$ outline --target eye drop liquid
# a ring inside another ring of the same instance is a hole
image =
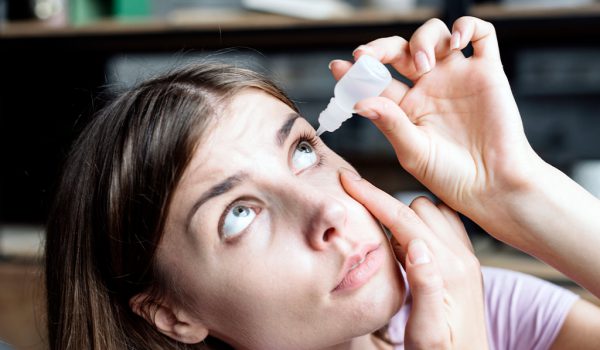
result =
[[[319,127],[317,131],[317,137],[326,131],[332,132],[338,129],[345,120],[349,119],[352,115],[354,105],[359,101],[366,98],[380,95],[390,83],[392,79],[390,72],[387,69],[379,60],[367,55],[362,55],[336,84],[334,90],[334,94],[325,110],[321,112],[318,119],[319,123]]]

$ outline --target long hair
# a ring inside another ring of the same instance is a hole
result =
[[[245,88],[258,88],[272,95],[296,110],[294,105],[279,88],[261,75],[249,70],[228,65],[204,63],[192,66],[152,79],[122,94],[95,116],[76,140],[68,157],[59,183],[47,225],[45,268],[49,348],[53,350],[110,349],[178,349],[221,348],[218,340],[208,339],[204,344],[194,345],[181,344],[155,330],[153,326],[130,309],[129,299],[144,291],[157,299],[176,290],[161,273],[157,265],[156,252],[164,232],[165,221],[172,196],[198,142],[206,131],[210,121],[215,120],[233,95]]]

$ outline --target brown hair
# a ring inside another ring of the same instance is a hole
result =
[[[48,315],[49,349],[172,349],[221,348],[226,346],[213,338],[200,345],[183,345],[163,335],[141,317],[133,313],[129,305],[130,298],[144,291],[158,299],[173,287],[161,275],[156,262],[156,251],[161,239],[172,195],[196,145],[209,124],[232,96],[244,88],[258,88],[272,95],[296,110],[293,104],[279,88],[261,75],[249,70],[228,65],[204,63],[192,66],[152,79],[121,95],[97,114],[75,142],[69,155],[59,184],[47,226],[45,263]]]

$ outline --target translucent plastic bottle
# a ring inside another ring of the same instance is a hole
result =
[[[337,83],[334,89],[334,96],[330,101],[326,109],[321,112],[318,119],[320,125],[317,131],[317,135],[321,135],[325,131],[333,132],[339,128],[343,122],[352,116],[354,105],[359,101],[366,98],[380,95],[392,80],[391,74],[387,69],[379,60],[367,55],[362,55]]]

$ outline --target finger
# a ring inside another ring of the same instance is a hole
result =
[[[418,74],[422,75],[428,72],[435,67],[436,60],[443,58],[451,53],[450,46],[450,32],[445,24],[437,18],[434,18],[429,20],[416,31],[411,38],[409,43],[410,47],[410,51]]]
[[[390,195],[374,186],[350,170],[344,168],[340,168],[340,178],[342,185],[347,193],[368,209],[371,214],[390,230],[392,234],[402,247],[408,247],[408,243],[414,239],[418,238],[422,239],[428,243],[432,249],[437,249],[434,242],[430,242],[436,238],[429,229],[412,209],[400,202]]]
[[[419,75],[416,70],[410,50],[409,44],[407,40],[398,36],[391,36],[393,37],[380,38],[360,46],[354,50],[353,54],[355,61],[364,54],[367,54],[377,58],[384,64],[390,64],[401,74],[411,80],[416,80]]]
[[[453,232],[470,251],[472,254],[474,251],[474,249],[468,235],[463,223],[460,218],[456,211],[455,211],[443,203],[439,203],[438,207],[440,211],[446,218],[448,222],[453,228]]]
[[[443,240],[447,240],[448,235],[454,235],[453,228],[449,223],[446,218],[432,201],[423,196],[421,196],[414,199],[409,206],[424,222],[431,230],[435,234]]]
[[[380,96],[386,97],[393,101],[398,105],[409,89],[407,85],[393,78],[390,85],[384,90]],[[352,63],[344,60],[332,60],[329,66],[333,76],[337,80],[341,79],[342,76],[352,67]]]
[[[354,107],[357,113],[370,119],[391,143],[402,166],[407,170],[415,169],[420,162],[419,155],[426,154],[428,144],[425,136],[409,118],[399,106],[388,99],[380,97],[375,97],[359,101]]]
[[[440,272],[425,242],[419,239],[410,242],[408,248],[408,258],[406,262],[406,271],[408,283],[411,289],[412,305],[405,332],[405,339],[406,347],[412,349],[431,349],[446,348],[450,341],[450,330],[448,324],[444,302],[445,293],[443,280]]]
[[[462,16],[453,23],[451,45],[452,49],[456,49],[461,50],[467,46],[471,41],[475,57],[483,57],[496,60],[500,60],[500,56],[497,39],[494,26],[490,23],[474,17],[468,16]]]
[[[432,201],[425,197],[418,197],[413,201],[409,207],[418,215],[437,237],[450,249],[459,256],[465,253],[465,248],[469,249],[470,242],[463,227],[458,227],[458,225],[454,220],[459,217],[451,217],[452,223],[448,220],[452,212],[443,213],[439,206],[435,205]],[[443,207],[451,211],[448,207],[442,204]]]

